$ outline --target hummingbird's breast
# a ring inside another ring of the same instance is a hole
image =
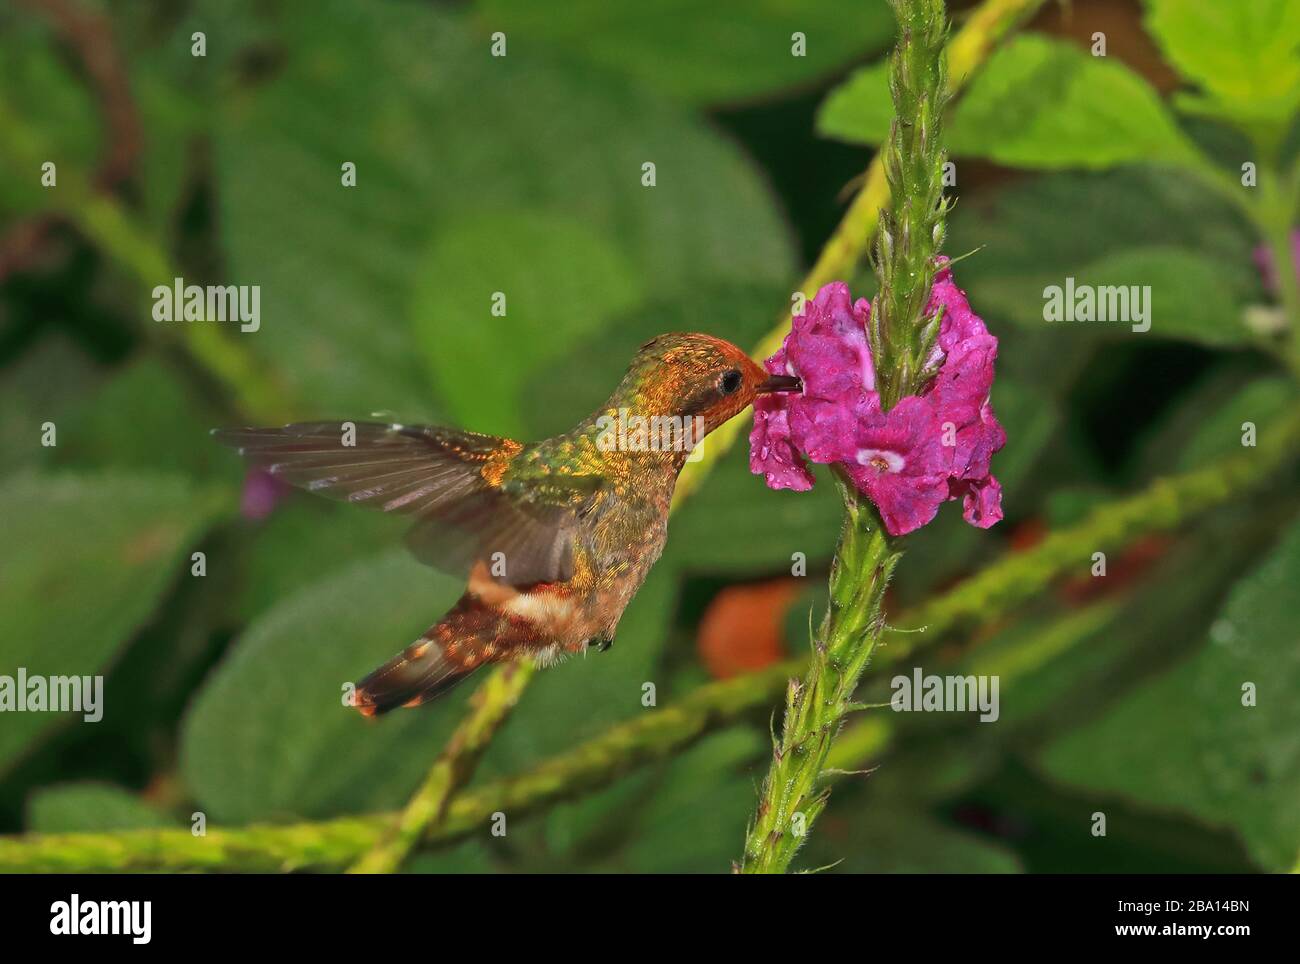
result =
[[[644,478],[616,493],[597,525],[593,540],[593,607],[596,616],[604,621],[599,631],[611,637],[624,610],[662,554],[667,538],[668,519],[675,474],[656,473],[656,477]]]
[[[581,511],[581,534],[573,540],[573,574],[568,580],[520,588],[496,584],[484,566],[470,576],[469,594],[513,621],[510,637],[544,666],[566,654],[584,651],[591,640],[612,639],[623,613],[665,548],[669,509],[676,478],[685,457],[671,452],[600,451],[587,437],[577,434],[542,443],[537,458],[549,467],[578,465],[570,471],[583,476],[599,473],[603,480],[590,504]]]

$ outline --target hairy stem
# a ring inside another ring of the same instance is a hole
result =
[[[876,238],[875,267],[880,284],[868,329],[882,407],[887,409],[914,392],[924,379],[926,358],[938,334],[940,317],[925,315],[935,271],[935,258],[943,246],[949,205],[943,195],[943,170],[947,157],[942,144],[943,113],[948,97],[944,45],[948,31],[943,0],[891,0],[899,24],[900,38],[890,60],[890,84],[895,114],[883,153],[885,175],[890,188],[890,205],[881,212]]]
[[[891,0],[899,25],[899,40],[890,60],[890,85],[896,114],[883,153],[892,204],[879,218],[875,267],[881,285],[867,329],[882,405],[888,407],[921,387],[927,355],[937,335],[940,317],[926,314],[947,208],[942,189],[942,116],[948,96],[945,68],[946,14],[943,0]],[[809,668],[803,679],[789,682],[782,732],[747,835],[740,871],[748,873],[784,873],[830,796],[822,777],[836,735],[853,706],[853,695],[884,627],[883,595],[902,552],[899,543],[888,536],[876,510],[841,471],[835,474],[846,508],[840,543],[831,566],[829,605],[813,643]]]
[[[871,652],[882,631],[884,590],[901,553],[884,530],[873,506],[846,480],[837,478],[845,504],[845,520],[831,573],[829,605],[814,642],[810,664],[803,680],[791,679],[787,688],[784,724],[747,838],[740,870],[747,873],[779,873],[785,871],[811,826],[824,807],[830,790],[821,784],[832,742],[851,709],[852,696]]]

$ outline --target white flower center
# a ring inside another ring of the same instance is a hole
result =
[[[856,459],[859,464],[865,466],[870,465],[876,468],[881,473],[887,472],[894,473],[901,471],[905,463],[903,456],[895,452],[886,450],[868,449],[860,449],[856,455]]]

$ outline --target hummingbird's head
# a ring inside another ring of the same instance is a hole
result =
[[[749,406],[757,394],[778,391],[795,391],[801,388],[800,379],[787,375],[771,375],[734,344],[709,335],[694,333],[674,333],[657,336],[641,347],[629,370],[628,376],[636,384],[643,407],[656,414],[703,418],[707,434]]]

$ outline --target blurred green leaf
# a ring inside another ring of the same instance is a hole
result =
[[[135,794],[112,784],[88,781],[41,787],[29,796],[26,807],[26,831],[36,833],[88,832],[162,827],[176,823]]]
[[[566,58],[579,58],[684,100],[707,103],[766,95],[831,74],[859,54],[880,48],[894,37],[894,20],[886,4],[841,0],[810,0],[754,3],[743,0],[668,0],[650,4],[610,3],[605,0],[572,0],[559,6],[519,0],[477,0],[478,22],[483,30],[506,33],[508,57],[536,45],[548,45]],[[794,55],[792,34],[805,36],[804,54]]]
[[[831,873],[1017,873],[1022,869],[1011,851],[993,841],[953,828],[911,808],[856,803],[853,811],[835,804],[836,797],[832,795],[832,803],[806,851],[797,860],[805,870],[832,864]]]
[[[948,149],[952,156],[985,158],[1009,166],[1039,169],[1077,167],[1097,169],[1135,162],[1187,161],[1191,146],[1155,92],[1140,76],[1117,62],[1094,57],[1072,44],[1029,33],[1012,38],[988,60],[956,105],[948,131]],[[887,63],[882,62],[860,70],[827,98],[817,117],[818,130],[824,135],[856,143],[881,144],[887,134],[893,111],[889,95]]]
[[[637,273],[610,241],[582,225],[556,216],[520,211],[478,212],[442,226],[423,262],[412,311],[416,340],[450,413],[461,423],[489,433],[517,436],[525,432],[525,402],[519,390],[528,374],[539,371],[544,379],[548,365],[571,351],[579,340],[640,299]],[[504,298],[499,317],[492,308],[498,293]],[[572,424],[588,413],[571,412]]]
[[[1185,396],[1171,413],[1154,426],[1143,446],[1144,475],[1165,471],[1185,471],[1207,466],[1216,459],[1242,452],[1243,422],[1252,422],[1260,430],[1295,405],[1297,391],[1294,382],[1282,375],[1255,377],[1242,384],[1241,372],[1231,370],[1222,376],[1206,379]]]
[[[744,438],[716,465],[706,485],[685,502],[671,522],[669,539],[662,565],[697,573],[725,573],[737,576],[759,574],[775,570],[791,571],[794,553],[803,553],[804,561],[811,566],[833,554],[843,515],[842,504],[827,470],[822,467],[818,484],[808,493],[769,490],[761,477],[749,472],[748,441]]]
[[[587,866],[622,852],[633,813],[653,792],[660,773],[647,769],[631,772],[607,787],[556,804],[549,808],[541,819],[531,822],[522,843],[531,867],[534,863],[539,870],[562,872],[569,867]]]
[[[397,806],[409,795],[438,752],[476,681],[471,678],[454,694],[421,711],[398,712],[371,722],[343,703],[345,683],[356,680],[407,645],[441,616],[460,592],[459,583],[416,562],[400,549],[343,568],[286,598],[250,626],[205,683],[186,716],[182,730],[182,770],[188,784],[213,820],[237,823],[294,816],[317,817]]]
[[[479,840],[468,840],[450,849],[442,849],[432,852],[415,854],[403,867],[402,872],[409,874],[482,874],[491,873],[497,870],[486,844]]]
[[[133,632],[148,618],[170,583],[189,574],[188,553],[223,506],[220,500],[173,477],[114,473],[41,475],[23,473],[0,482],[0,530],[6,534],[0,558],[0,674],[14,676],[21,666],[30,676],[99,675]],[[0,734],[0,771],[10,764],[44,731],[83,716],[71,712],[8,713]],[[113,714],[115,693],[107,692],[100,710]]]
[[[531,374],[523,390],[525,402],[520,412],[527,422],[529,438],[540,438],[566,431],[608,399],[640,346],[652,337],[669,332],[703,331],[748,349],[769,332],[773,317],[787,296],[785,289],[770,285],[719,282],[695,287],[689,292],[647,301],[613,319],[612,323],[577,342],[565,353]]]
[[[1271,870],[1291,869],[1300,845],[1300,811],[1293,805],[1300,793],[1300,704],[1293,698],[1300,680],[1294,608],[1295,588],[1300,582],[1300,524],[1293,524],[1265,562],[1238,583],[1210,631],[1210,642],[1196,654],[1127,698],[1096,723],[1067,735],[1047,748],[1040,760],[1055,779],[1136,800],[1156,808],[1186,811],[1213,825],[1228,825],[1237,830],[1260,865]],[[1257,692],[1257,705],[1243,705],[1246,684]]]
[[[754,793],[752,763],[764,754],[765,742],[756,730],[737,727],[707,737],[656,769],[630,774],[604,790],[555,807],[546,813],[544,846],[535,859],[539,869],[582,867],[602,872],[671,873],[725,873],[740,847]]]
[[[1123,319],[1090,322],[1105,333],[1139,336],[1148,334],[1133,327],[1139,323],[1131,289],[1149,290],[1150,296],[1140,295],[1137,301],[1146,303],[1147,319],[1139,324],[1150,323],[1149,333],[1161,337],[1177,338],[1215,346],[1245,345],[1253,337],[1242,321],[1241,274],[1197,252],[1179,248],[1147,246],[1106,256],[1082,268],[1073,280],[1076,293],[1085,285],[1093,286],[1099,311],[1107,288],[1129,289],[1128,296],[1114,304],[1130,303]],[[1068,318],[1050,324],[1070,326]]]
[[[76,443],[76,436],[69,437],[66,417],[77,410],[86,395],[98,389],[103,379],[102,373],[79,347],[62,335],[56,335],[43,341],[6,366],[0,385],[0,474],[8,474],[20,469],[49,463],[60,454],[59,444]],[[54,423],[56,446],[42,446],[43,426],[46,422]]]
[[[616,248],[592,266],[565,265],[567,273],[631,264],[637,288],[666,296],[705,280],[786,281],[794,268],[785,230],[763,183],[738,151],[685,111],[648,93],[621,86],[599,70],[547,65],[526,49],[492,59],[486,39],[470,35],[457,17],[426,7],[331,2],[313,18],[297,18],[286,37],[290,59],[269,84],[225,101],[217,139],[221,229],[231,265],[227,282],[262,284],[262,331],[244,336],[249,346],[281,370],[315,413],[342,415],[387,408],[412,421],[429,417],[428,380],[408,322],[415,284],[427,269],[427,254],[446,224],[464,224],[464,212],[526,207],[587,226],[592,238],[606,237]],[[341,165],[356,163],[356,188],[341,186]],[[657,164],[656,186],[642,187],[642,164]],[[508,325],[499,325],[501,351],[511,344]],[[477,314],[496,286],[470,301]],[[439,276],[427,284],[454,287],[456,279]],[[441,318],[439,325],[469,327],[463,319]],[[510,255],[506,237],[491,260]],[[467,399],[452,399],[465,412]]]
[[[767,742],[755,729],[735,728],[708,738],[672,761],[645,806],[634,812],[621,867],[636,873],[725,873],[740,854],[753,801],[758,770],[753,761],[766,759]]]
[[[1210,464],[1216,458],[1243,451],[1243,423],[1252,422],[1258,431],[1264,431],[1278,417],[1297,406],[1296,384],[1283,376],[1256,379],[1233,397],[1230,402],[1208,416],[1197,427],[1196,434],[1187,440],[1174,467],[1181,472]]]
[[[113,372],[101,389],[79,403],[60,426],[60,436],[56,454],[59,465],[183,471],[205,479],[221,477],[235,487],[243,476],[243,467],[210,437],[214,416],[199,403],[186,385],[156,356],[144,356]]]
[[[16,8],[0,9],[0,109],[13,113],[22,123],[25,130],[38,138],[39,163],[54,162],[59,179],[76,171],[84,176],[95,168],[100,150],[101,128],[92,92],[81,83],[57,48],[52,32],[44,21]],[[0,152],[0,211],[29,212],[46,206],[55,187],[43,187],[41,169],[13,169],[12,149]],[[6,137],[21,136],[22,131],[6,130]]]
[[[248,531],[246,559],[238,561],[242,574],[242,584],[235,600],[235,612],[246,623],[300,590],[306,588],[361,557],[368,557],[399,545],[411,520],[292,492],[277,506],[270,517],[259,522],[243,522]]]
[[[1155,267],[1162,271],[1183,264],[1190,270],[1203,270],[1235,300],[1251,297],[1259,284],[1249,257],[1255,242],[1248,227],[1233,210],[1208,197],[1188,179],[1162,176],[1153,171],[1132,169],[1087,176],[1053,174],[1012,185],[999,192],[959,205],[952,219],[949,251],[980,250],[955,268],[958,281],[969,293],[971,302],[1000,336],[999,321],[1010,320],[1050,335],[1060,366],[1072,360],[1072,342],[1109,333],[1136,337],[1125,324],[1044,322],[1044,288],[1065,285],[1067,278],[1119,284],[1127,279],[1098,277],[1096,265],[1122,267],[1131,254],[1141,258],[1143,249],[1155,249]],[[1165,330],[1172,334],[1192,331],[1200,339],[1217,338],[1240,327],[1235,314],[1225,318],[1210,310],[1224,301],[1221,293],[1206,292],[1207,304],[1186,305],[1187,317],[1176,317],[1161,307],[1161,291],[1153,291],[1157,314],[1148,335]],[[1161,285],[1185,285],[1197,292],[1208,284],[1199,278],[1165,278]],[[1197,262],[1166,258],[1170,252],[1188,252]],[[1166,291],[1164,297],[1185,301],[1176,291]],[[1157,283],[1135,275],[1128,283]]]
[[[1250,0],[1246,2],[1222,2],[1218,0],[1145,0],[1146,24],[1170,63],[1187,78],[1201,87],[1205,96],[1183,95],[1178,102],[1182,108],[1211,116],[1253,123],[1262,121],[1281,126],[1290,120],[1300,106],[1300,6],[1290,0]]]

